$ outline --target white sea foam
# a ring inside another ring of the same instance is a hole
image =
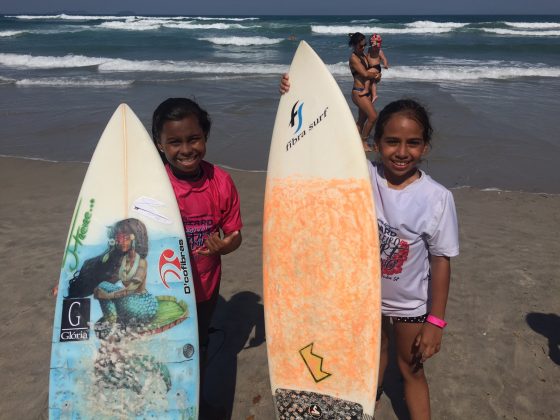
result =
[[[194,30],[198,30],[215,29],[219,30],[238,29],[245,29],[250,27],[234,23],[198,23],[190,21],[165,20],[159,19],[130,19],[123,21],[113,21],[103,22],[97,26],[101,28],[117,30],[138,31],[157,30],[163,28],[177,29]]]
[[[37,56],[0,53],[0,66],[15,68],[45,69],[64,68],[77,68],[95,65],[100,73],[134,72],[153,73],[180,73],[212,76],[237,75],[264,75],[279,74],[288,70],[288,65],[260,63],[207,62],[202,61],[142,60],[131,60],[114,58],[68,55],[60,57],[52,56]],[[446,81],[469,81],[483,79],[511,79],[525,77],[560,77],[560,67],[555,67],[519,62],[508,62],[495,60],[485,61],[440,58],[436,57],[432,63],[422,66],[395,66],[383,71],[383,80],[399,79],[404,80]],[[329,70],[336,76],[350,76],[347,61],[328,65]],[[112,83],[130,83],[130,81],[118,81]],[[94,83],[92,79],[87,79],[87,83]],[[72,79],[66,81],[71,84]]]
[[[468,23],[448,22],[421,21],[416,21],[411,23],[407,23],[405,26],[412,28],[439,29],[437,28],[455,29],[464,27],[468,25]]]
[[[443,26],[437,27],[416,27],[394,28],[374,26],[366,26],[328,25],[312,25],[311,28],[312,32],[325,35],[346,35],[355,32],[360,32],[366,34],[374,33],[387,34],[436,34],[447,33],[455,30],[455,28]]]
[[[560,23],[556,22],[502,22],[508,26],[517,28],[538,29],[560,29]]]
[[[91,26],[83,25],[73,25],[71,26],[61,26],[56,29],[35,29],[27,31],[29,34],[40,35],[54,35],[64,33],[75,33],[90,30],[93,28]]]
[[[132,60],[102,57],[90,57],[77,55],[55,56],[40,56],[24,55],[0,53],[0,66],[15,68],[44,69],[67,68],[75,68],[96,66],[100,72],[159,72],[182,73],[211,74],[275,74],[282,73],[288,70],[288,65],[253,63],[220,63],[189,61]]]
[[[504,190],[499,188],[493,187],[487,187],[489,188],[484,188],[480,190],[483,192],[510,192],[512,191]]]
[[[283,41],[285,39],[279,38],[253,37],[211,37],[209,38],[199,38],[199,40],[208,42],[219,45],[249,46],[256,45],[270,45],[277,44]]]
[[[245,17],[241,18],[225,17],[203,17],[199,16],[197,17],[185,17],[185,19],[191,19],[205,21],[232,21],[237,22],[244,21],[259,20],[259,18],[257,17]]]
[[[19,35],[25,33],[25,31],[11,31],[7,30],[9,31],[0,31],[0,38],[3,37],[10,37]]]
[[[0,31],[0,38],[5,37],[18,36],[27,34],[36,35],[54,35],[62,33],[73,33],[91,29],[91,26],[77,25],[73,25],[71,26],[62,26],[56,29],[38,29],[10,31]]]
[[[171,20],[189,20],[212,21],[229,21],[236,22],[258,20],[260,19],[257,17],[224,17],[220,16],[212,17],[195,16],[197,17],[181,16],[160,16],[156,17],[136,15],[128,16],[104,15],[79,15],[58,14],[54,15],[11,15],[6,17],[21,19],[22,20],[126,20],[130,19]]]
[[[501,188],[493,187],[486,187],[488,188],[484,188],[480,189],[481,192],[485,192],[510,193],[522,193],[525,195],[529,195],[550,196],[554,197],[555,196],[560,196],[560,194],[545,192],[530,192],[519,190],[510,190]],[[465,188],[474,188],[469,186],[465,186]],[[459,189],[455,187],[453,188],[450,189]]]
[[[12,84],[16,82],[16,80],[14,79],[4,77],[0,76],[0,85]]]
[[[15,68],[49,69],[58,68],[75,68],[91,66],[95,66],[100,64],[109,59],[90,57],[78,55],[54,56],[38,56],[4,53],[0,53],[0,66]]]
[[[560,67],[541,67],[527,64],[523,64],[488,62],[474,62],[470,65],[464,62],[462,64],[452,63],[455,65],[444,65],[437,63],[433,65],[423,66],[394,66],[387,70],[383,70],[383,80],[399,80],[432,81],[436,82],[449,81],[455,82],[470,81],[489,79],[500,80],[513,79],[525,77],[560,77]],[[327,66],[333,75],[351,77],[347,62],[341,62]]]
[[[156,21],[136,20],[138,21],[130,20],[126,20],[124,21],[110,21],[101,23],[96,27],[100,28],[116,30],[139,31],[156,30],[160,29],[163,25],[163,21]]]
[[[543,30],[539,31],[517,30],[511,29],[489,28],[481,28],[481,30],[485,32],[492,33],[500,35],[527,36],[534,37],[551,37],[560,36],[560,30]]]
[[[431,65],[446,66],[485,66],[502,67],[506,66],[527,67],[521,62],[506,62],[502,60],[481,60],[462,58],[453,58],[441,56],[440,57],[436,56],[431,58],[430,63]]]
[[[428,81],[469,81],[487,79],[503,80],[508,79],[514,79],[524,77],[560,77],[560,67],[547,67],[543,68],[535,67],[499,67],[479,65],[475,66],[434,67],[426,66],[402,66],[394,67],[383,72],[384,79],[398,79]]]
[[[245,29],[256,28],[261,27],[256,25],[250,26],[243,25],[235,23],[213,23],[205,24],[201,23],[181,22],[176,22],[169,24],[165,24],[164,26],[169,28],[184,29],[198,29],[196,30],[205,29],[216,29],[220,30],[237,29]]]
[[[60,77],[58,78],[47,78],[25,79],[16,81],[15,84],[19,86],[34,86],[57,87],[126,87],[135,82],[131,80],[102,80],[83,77]]]
[[[279,74],[288,71],[288,65],[267,64],[257,63],[219,63],[188,61],[168,61],[111,59],[99,65],[98,68],[100,72],[155,72],[178,73],[189,73],[210,75],[211,74]]]

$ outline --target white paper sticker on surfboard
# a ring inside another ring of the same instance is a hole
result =
[[[288,419],[294,410],[305,418],[333,419],[338,418],[371,419],[373,415],[378,372],[381,318],[380,305],[380,259],[375,211],[364,151],[351,112],[336,82],[320,59],[307,43],[301,41],[289,71],[291,90],[280,99],[271,143],[265,197],[263,240],[263,269],[267,346],[272,390],[279,419]]]
[[[181,219],[174,194],[162,162],[146,130],[128,106],[122,104],[116,111],[109,122],[96,148],[83,183],[71,223],[60,276],[53,331],[49,395],[49,415],[50,419],[113,418],[143,418],[196,419],[198,415],[199,383],[199,363],[196,306],[187,244]]]

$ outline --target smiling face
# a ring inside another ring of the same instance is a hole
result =
[[[376,150],[379,152],[384,169],[386,179],[390,187],[398,189],[402,189],[419,177],[417,166],[421,159],[428,149],[428,144],[423,137],[424,132],[423,128],[417,121],[402,113],[396,113],[386,122],[381,138],[376,141]]]
[[[206,147],[207,135],[200,126],[198,118],[194,115],[190,115],[178,121],[169,120],[164,123],[161,132],[158,143],[159,150],[164,154],[166,159],[169,163],[173,172],[179,176],[194,176],[198,174],[200,170],[200,164],[206,153]]]

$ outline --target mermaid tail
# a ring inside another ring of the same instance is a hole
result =
[[[99,302],[106,322],[113,323],[117,322],[117,318],[122,324],[129,324],[144,325],[153,320],[157,313],[158,307],[158,302],[155,296],[146,291],[142,293],[137,293],[114,299],[100,299]],[[100,283],[98,287],[102,290],[108,293],[112,293],[123,289],[124,287],[105,281]]]

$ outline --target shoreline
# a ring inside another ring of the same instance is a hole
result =
[[[484,192],[511,193],[517,193],[534,195],[555,196],[560,196],[560,193],[541,191],[529,191],[504,189],[497,187],[476,187],[468,185],[458,185],[460,186],[447,187],[449,190],[454,191],[464,189],[469,189]],[[76,164],[85,166],[89,165],[89,161],[60,161],[31,157],[6,155],[0,154],[0,162],[5,159],[22,160],[48,163],[49,164],[55,164],[64,165],[68,164],[72,165]],[[267,170],[262,170],[242,169],[219,163],[212,163],[228,171],[232,171],[244,173],[266,174]],[[370,160],[372,160],[372,153],[366,156]]]
[[[560,231],[560,195],[518,192],[484,191],[471,188],[452,189],[459,219],[461,254],[452,260],[452,282],[446,317],[448,322],[441,352],[425,364],[430,388],[433,418],[556,418],[556,390],[560,388],[560,358],[557,354],[560,325],[560,260],[557,255],[558,244],[554,233]],[[3,205],[0,209],[0,263],[3,267],[0,282],[4,303],[0,308],[0,367],[1,371],[0,412],[7,418],[47,418],[50,349],[55,300],[50,296],[50,289],[58,279],[64,244],[75,203],[87,165],[83,163],[56,163],[16,158],[0,158],[0,188]],[[227,407],[234,419],[274,419],[267,364],[262,298],[262,221],[265,174],[230,170],[239,191],[244,223],[243,244],[239,250],[223,258],[223,275],[218,306],[212,325],[219,330],[211,336],[208,377],[204,393],[209,402]],[[387,373],[386,390],[376,415],[378,420],[393,420],[403,415],[402,385],[393,365]]]

